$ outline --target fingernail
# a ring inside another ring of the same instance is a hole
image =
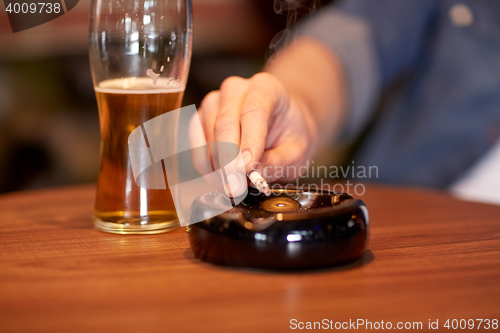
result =
[[[239,187],[240,189],[241,182],[238,176],[233,174],[228,174],[227,177],[227,182],[233,196],[238,196],[236,195],[239,191]]]
[[[244,164],[247,165],[251,160],[252,156],[251,152],[247,150],[242,153],[243,161],[244,159]]]

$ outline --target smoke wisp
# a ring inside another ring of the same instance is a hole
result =
[[[273,53],[290,42],[293,36],[291,29],[297,20],[299,14],[311,14],[322,4],[321,0],[274,0],[274,10],[276,14],[284,14],[286,11],[287,19],[285,28],[275,35],[270,43],[269,50]]]

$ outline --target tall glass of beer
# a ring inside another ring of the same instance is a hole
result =
[[[191,55],[192,13],[190,0],[92,0],[91,7],[89,41],[89,54],[94,87],[99,111],[101,140],[100,153],[100,164],[94,215],[94,223],[97,228],[104,231],[123,234],[147,234],[163,232],[179,226],[174,204],[168,185],[163,189],[151,189],[137,184],[133,174],[128,141],[130,133],[148,121],[167,112],[180,108],[188,74]],[[160,144],[176,146],[176,125],[165,129],[168,139]],[[145,148],[150,146],[145,134]],[[161,164],[163,171],[166,183],[165,165]]]

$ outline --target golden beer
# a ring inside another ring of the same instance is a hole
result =
[[[141,188],[136,184],[132,170],[128,145],[128,138],[131,132],[145,122],[167,112],[180,108],[185,87],[178,87],[175,80],[160,78],[155,82],[150,77],[106,80],[100,83],[95,89],[99,109],[101,140],[101,157],[94,215],[94,221],[97,228],[105,231],[125,234],[132,233],[155,233],[174,228],[179,225],[170,189],[151,189]],[[173,142],[164,144],[175,144],[176,128],[171,128]]]

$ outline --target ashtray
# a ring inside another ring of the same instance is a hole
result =
[[[203,216],[211,216],[210,212],[217,209],[218,203],[229,199],[224,194],[212,192],[201,195],[194,201],[191,211],[191,216],[200,222],[191,225],[189,229],[189,239],[191,247],[196,257],[203,261],[218,265],[280,270],[295,270],[319,268],[351,262],[362,256],[367,247],[369,226],[367,209],[363,202],[345,193],[335,193],[324,190],[308,191],[298,188],[272,189],[271,196],[267,197],[255,190],[250,190],[245,199],[240,203],[223,213],[203,220]]]

